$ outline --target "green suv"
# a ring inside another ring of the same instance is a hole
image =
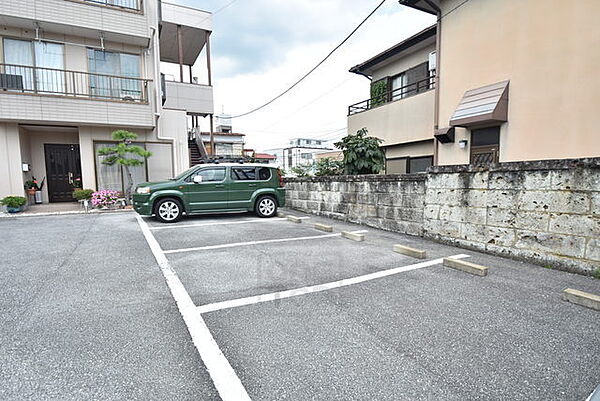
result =
[[[161,182],[145,183],[138,185],[133,196],[133,206],[136,212],[142,215],[154,215],[160,222],[171,223],[180,220],[183,214],[189,215],[207,213],[255,211],[259,217],[271,217],[276,215],[278,206],[284,206],[285,198],[283,179],[280,170],[276,167],[260,164],[205,164],[193,167],[170,180]]]

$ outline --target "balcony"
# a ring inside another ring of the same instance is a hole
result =
[[[383,146],[433,139],[434,114],[435,94],[434,96],[432,77],[425,80],[392,91],[381,96],[358,103],[349,107],[348,126],[348,133],[354,133],[362,128],[368,128],[369,135],[381,138]]]
[[[3,0],[0,3],[0,25],[25,29],[35,31],[37,27],[44,33],[55,33],[97,40],[99,44],[101,35],[107,41],[130,44],[145,47],[149,45],[151,35],[147,18],[143,11],[143,0]]]
[[[435,75],[430,75],[429,77],[399,88],[393,90],[375,97],[365,100],[349,106],[348,111],[348,116],[366,111],[385,104],[403,99],[434,89],[435,85]]]
[[[0,64],[0,119],[27,121],[86,123],[105,125],[116,125],[152,127],[154,123],[152,110],[148,102],[151,80],[146,79],[46,68],[9,64]]]
[[[213,90],[212,86],[183,82],[165,81],[166,101],[163,107],[170,109],[185,110],[187,114],[194,115],[205,116],[209,114],[213,114]]]

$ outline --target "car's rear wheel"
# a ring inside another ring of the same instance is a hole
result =
[[[277,212],[277,202],[275,198],[271,196],[263,196],[258,199],[256,203],[255,210],[256,214],[260,217],[267,218],[275,216]]]
[[[165,198],[159,200],[155,208],[155,216],[158,221],[165,223],[173,223],[178,221],[181,219],[183,212],[183,208],[180,201],[176,199],[172,198]]]

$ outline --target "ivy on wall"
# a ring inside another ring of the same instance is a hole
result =
[[[370,92],[371,98],[371,107],[375,107],[387,103],[388,83],[388,78],[384,78],[377,81],[371,83],[371,88]]]

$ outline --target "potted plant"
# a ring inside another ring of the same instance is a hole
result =
[[[0,203],[6,207],[8,213],[17,213],[22,211],[22,207],[26,204],[27,201],[25,197],[19,196],[8,196],[0,200]]]
[[[32,176],[31,180],[26,181],[25,184],[25,188],[28,195],[35,196],[35,193],[40,190],[40,187],[38,182],[35,177]]]
[[[92,196],[92,195],[95,191],[92,189],[75,189],[72,194],[73,198],[74,198],[79,201],[90,200],[91,200]]]
[[[82,187],[82,180],[79,176],[78,178],[74,179],[72,185],[73,188],[76,189],[81,189]]]
[[[93,206],[98,208],[107,209],[116,205],[118,201],[119,197],[119,192],[112,190],[101,190],[93,193],[91,197],[91,201]]]

